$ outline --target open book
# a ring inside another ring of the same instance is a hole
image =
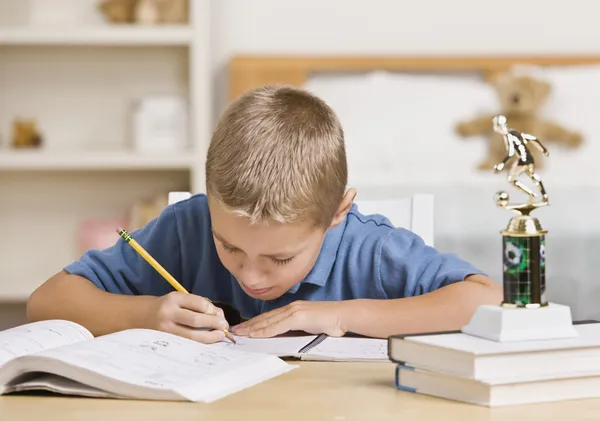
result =
[[[186,400],[196,402],[211,402],[297,368],[272,354],[245,351],[243,347],[230,347],[201,344],[178,336],[158,331],[138,329],[128,330],[94,338],[90,332],[76,323],[58,320],[52,320],[27,324],[0,332],[0,394],[32,390],[45,390],[58,393],[95,397],[155,400]]]
[[[232,344],[228,342],[221,342],[211,346],[223,348],[243,350],[256,353],[271,354],[283,358],[290,358],[308,361],[360,361],[389,362],[387,339],[380,339],[357,337],[343,337],[339,338],[331,337],[323,335],[310,335],[269,338],[251,338],[235,336],[237,344]]]

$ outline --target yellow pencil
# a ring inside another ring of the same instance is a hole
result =
[[[161,275],[178,291],[184,293],[189,294],[189,292],[168,272],[123,228],[118,228],[117,231],[121,238],[127,243],[139,254]],[[223,329],[225,336],[234,343],[236,343],[235,339],[227,329]],[[206,299],[210,301],[207,297]]]

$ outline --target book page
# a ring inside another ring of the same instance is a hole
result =
[[[346,361],[361,360],[372,360],[389,361],[387,350],[387,340],[383,339],[344,337],[339,338],[329,337],[308,351],[307,355],[313,357],[319,357],[319,359],[325,359]]]
[[[111,386],[111,393],[126,394],[132,391],[126,387],[127,384],[149,388],[173,391],[186,389],[189,393],[209,388],[219,383],[218,379],[225,374],[238,375],[240,382],[251,383],[256,382],[258,377],[245,380],[241,374],[248,367],[259,365],[266,360],[268,368],[277,368],[282,372],[288,369],[288,364],[270,355],[251,353],[225,347],[215,347],[163,332],[141,329],[132,329],[98,337],[94,340],[76,344],[72,346],[44,351],[40,356],[62,361],[67,364],[97,373],[104,377],[124,383],[125,387]],[[83,382],[80,378],[75,380]]]
[[[226,341],[211,345],[217,347],[222,347],[251,352],[269,354],[283,357],[287,356],[291,357],[296,356],[301,349],[315,339],[317,335],[290,336],[286,336],[271,338],[251,338],[232,335],[237,342],[236,344]]]
[[[32,354],[43,350],[77,342],[93,339],[92,334],[86,329],[75,323],[63,320],[50,320],[26,324],[5,330],[0,332],[0,366],[12,359],[22,355]]]

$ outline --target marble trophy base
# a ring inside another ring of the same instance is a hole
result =
[[[500,342],[508,342],[570,338],[577,337],[578,333],[573,325],[570,307],[563,305],[550,303],[546,306],[537,308],[514,308],[490,305],[483,305],[478,308],[469,323],[462,328],[462,332],[469,335]]]

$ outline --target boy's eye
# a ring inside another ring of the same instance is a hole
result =
[[[271,258],[271,260],[275,263],[279,265],[283,265],[289,263],[293,258],[294,257],[290,257],[285,259],[281,259]],[[224,243],[221,243],[221,245],[224,250],[225,251],[229,253],[233,253],[238,251],[238,249],[230,246]]]
[[[285,259],[280,259],[272,258],[272,259],[275,263],[279,265],[283,265],[288,263],[294,258],[292,257]]]
[[[221,244],[223,248],[226,252],[232,253],[238,250],[234,248],[223,243]]]

